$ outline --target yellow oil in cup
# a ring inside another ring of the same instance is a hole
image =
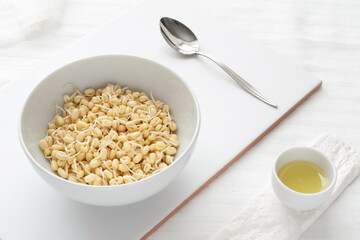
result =
[[[316,164],[309,161],[301,160],[297,160],[286,163],[282,166],[277,173],[279,178],[286,186],[295,191],[302,193],[316,193],[321,191],[327,188],[329,184],[328,178],[324,170]]]

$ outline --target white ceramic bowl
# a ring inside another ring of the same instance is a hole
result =
[[[187,84],[175,73],[161,65],[152,61],[137,57],[120,55],[106,55],[87,58],[74,62],[62,67],[45,78],[35,87],[26,101],[21,114],[19,125],[19,136],[22,147],[35,170],[48,184],[63,194],[77,201],[93,205],[110,206],[129,204],[142,200],[158,192],[170,184],[185,165],[193,152],[200,128],[200,115],[199,106],[194,94]],[[63,179],[51,170],[49,162],[38,147],[38,141],[45,137],[48,122],[52,120],[55,115],[55,103],[63,104],[62,96],[66,93],[72,93],[74,89],[70,86],[62,87],[67,83],[73,83],[81,90],[88,88],[102,88],[109,82],[118,84],[122,86],[127,86],[131,89],[137,91],[151,92],[156,99],[160,99],[170,106],[172,116],[176,119],[178,127],[177,133],[180,144],[173,164],[157,174],[142,180],[128,184],[113,186],[93,186],[74,183]]]
[[[274,166],[272,170],[272,186],[274,192],[281,202],[291,208],[298,210],[310,210],[318,207],[321,205],[330,197],[335,185],[337,176],[335,166],[334,168],[333,162],[329,160],[326,156],[317,150],[313,148],[307,147],[294,147],[286,150],[280,153],[277,157]],[[314,163],[321,167],[325,172],[328,178],[329,182],[329,186],[321,192],[308,194],[295,191],[287,187],[279,178],[277,174],[278,171],[284,164],[295,160],[306,160]]]

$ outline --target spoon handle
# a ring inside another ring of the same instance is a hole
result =
[[[269,105],[275,108],[279,107],[276,103],[262,94],[257,90],[249,83],[242,78],[227,66],[223,63],[215,58],[209,55],[205,54],[201,52],[196,52],[196,54],[203,56],[213,61],[234,79],[243,89],[255,97]]]

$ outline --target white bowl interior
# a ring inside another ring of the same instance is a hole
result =
[[[38,141],[46,136],[47,124],[55,117],[55,104],[63,106],[63,94],[72,94],[73,88],[71,85],[63,86],[68,83],[74,83],[78,89],[83,90],[87,88],[103,88],[108,83],[118,84],[123,87],[126,86],[135,91],[145,92],[150,96],[151,92],[155,99],[159,99],[170,106],[170,112],[177,122],[178,128],[177,133],[180,144],[178,151],[174,160],[175,161],[182,155],[189,146],[190,142],[194,135],[198,126],[199,119],[196,99],[186,85],[178,76],[168,69],[154,62],[144,59],[136,57],[119,55],[107,55],[88,58],[67,65],[54,72],[45,79],[33,90],[26,103],[23,110],[20,122],[21,126],[21,134],[25,146],[30,154],[39,164],[50,172],[54,174],[50,167],[49,163],[38,146]]]

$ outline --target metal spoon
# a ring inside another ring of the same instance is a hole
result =
[[[186,26],[180,22],[174,19],[166,17],[160,18],[160,25],[161,33],[164,38],[169,45],[174,49],[179,52],[185,55],[200,55],[205,57],[213,61],[227,73],[246,91],[260,100],[275,108],[279,107],[277,104],[262,94],[237,74],[224,64],[215,58],[199,51],[199,42],[197,38],[193,32]]]

